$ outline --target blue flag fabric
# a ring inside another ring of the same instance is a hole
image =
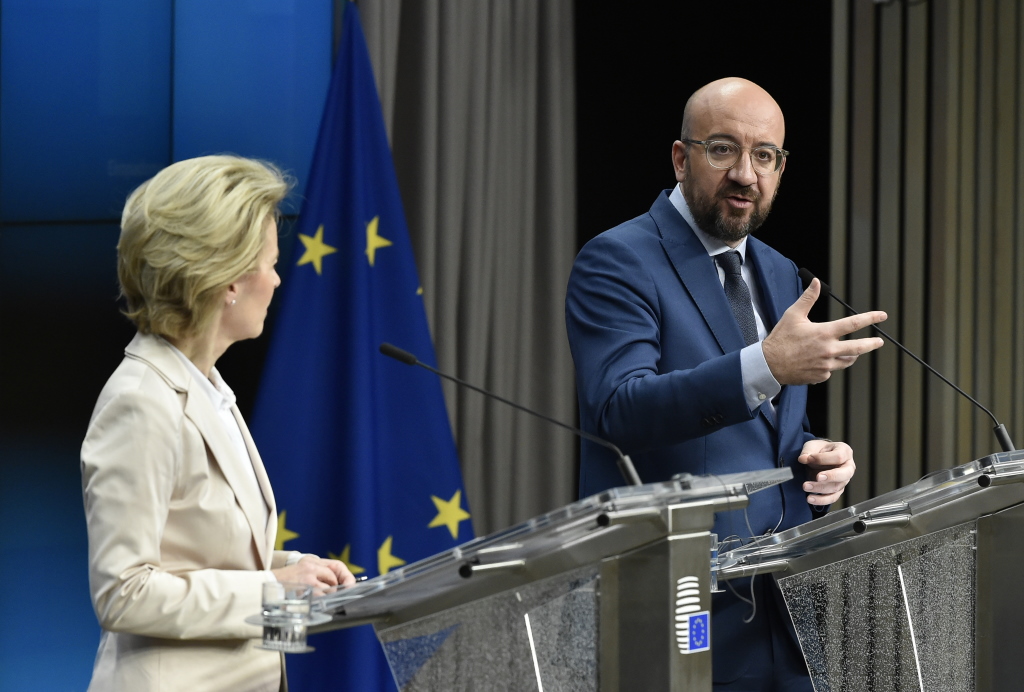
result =
[[[345,2],[341,40],[317,143],[304,206],[298,222],[293,265],[286,276],[252,422],[252,431],[272,481],[278,507],[278,547],[343,559],[357,576],[374,577],[455,546],[473,537],[457,456],[439,380],[434,374],[379,355],[379,344],[388,341],[434,366],[435,359],[416,269],[371,66],[355,3]],[[381,648],[370,626],[312,636],[315,653],[288,656],[288,675],[292,690],[347,689],[369,691],[396,689]]]

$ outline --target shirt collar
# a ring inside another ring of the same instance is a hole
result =
[[[215,367],[211,368],[209,379],[204,375],[188,357],[168,341],[164,340],[171,349],[183,363],[193,379],[198,382],[200,387],[210,400],[216,411],[230,410],[236,404],[236,398],[232,390],[224,381]]]
[[[670,192],[669,200],[694,232],[711,257],[730,250],[738,251],[744,264],[747,241],[745,236],[736,247],[732,248],[720,240],[709,235],[699,228],[681,190],[681,183],[677,183]]]

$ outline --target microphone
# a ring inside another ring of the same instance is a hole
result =
[[[876,325],[871,325],[873,329],[940,379],[966,398],[990,417],[995,425],[993,431],[1004,452],[1015,451],[1014,445],[1004,425],[1000,423],[992,413],[972,397],[929,365]],[[858,313],[855,309],[835,295],[827,284],[819,279],[821,290],[829,295],[845,308],[852,313]],[[801,268],[797,273],[806,286],[816,277],[812,272],[805,268]]]
[[[618,467],[628,485],[641,485],[642,483],[630,458],[626,455],[615,445],[594,435],[513,402],[469,383],[456,377],[446,374],[418,360],[416,356],[387,342],[380,344],[379,350],[381,354],[395,359],[407,365],[416,365],[428,370],[441,377],[449,380],[524,412],[566,429],[583,438],[593,442],[613,451],[617,456]]]

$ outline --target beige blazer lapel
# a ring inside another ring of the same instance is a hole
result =
[[[270,562],[266,547],[266,527],[263,520],[266,510],[263,496],[253,491],[251,483],[246,483],[242,474],[247,473],[242,460],[233,460],[232,455],[234,448],[227,432],[219,420],[218,415],[208,397],[194,382],[190,382],[184,412],[197,428],[205,441],[211,454],[234,493],[237,501],[249,525],[262,562],[261,569],[268,569]]]
[[[200,388],[179,358],[164,340],[154,336],[137,334],[125,351],[128,356],[145,361],[176,390],[185,394],[184,412],[201,434],[215,462],[231,488],[252,532],[253,540],[261,561],[261,569],[269,569],[271,564],[274,532],[276,528],[276,515],[268,480],[249,433],[235,407],[232,411],[238,421],[254,467],[261,492],[256,492],[243,476],[247,471],[242,464],[245,460],[231,461],[234,447],[209,398]]]
[[[272,560],[272,552],[275,548],[277,524],[276,502],[271,485],[260,455],[249,430],[237,407],[233,405],[231,412],[237,422],[247,449],[261,491],[268,510],[268,520],[265,529],[265,539],[264,544],[261,548],[261,558],[269,565]]]

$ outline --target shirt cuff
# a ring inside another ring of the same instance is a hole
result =
[[[740,351],[741,364],[741,374],[744,390],[745,399],[749,409],[753,414],[761,405],[777,396],[781,390],[781,385],[773,376],[763,354],[762,342],[749,345]]]

